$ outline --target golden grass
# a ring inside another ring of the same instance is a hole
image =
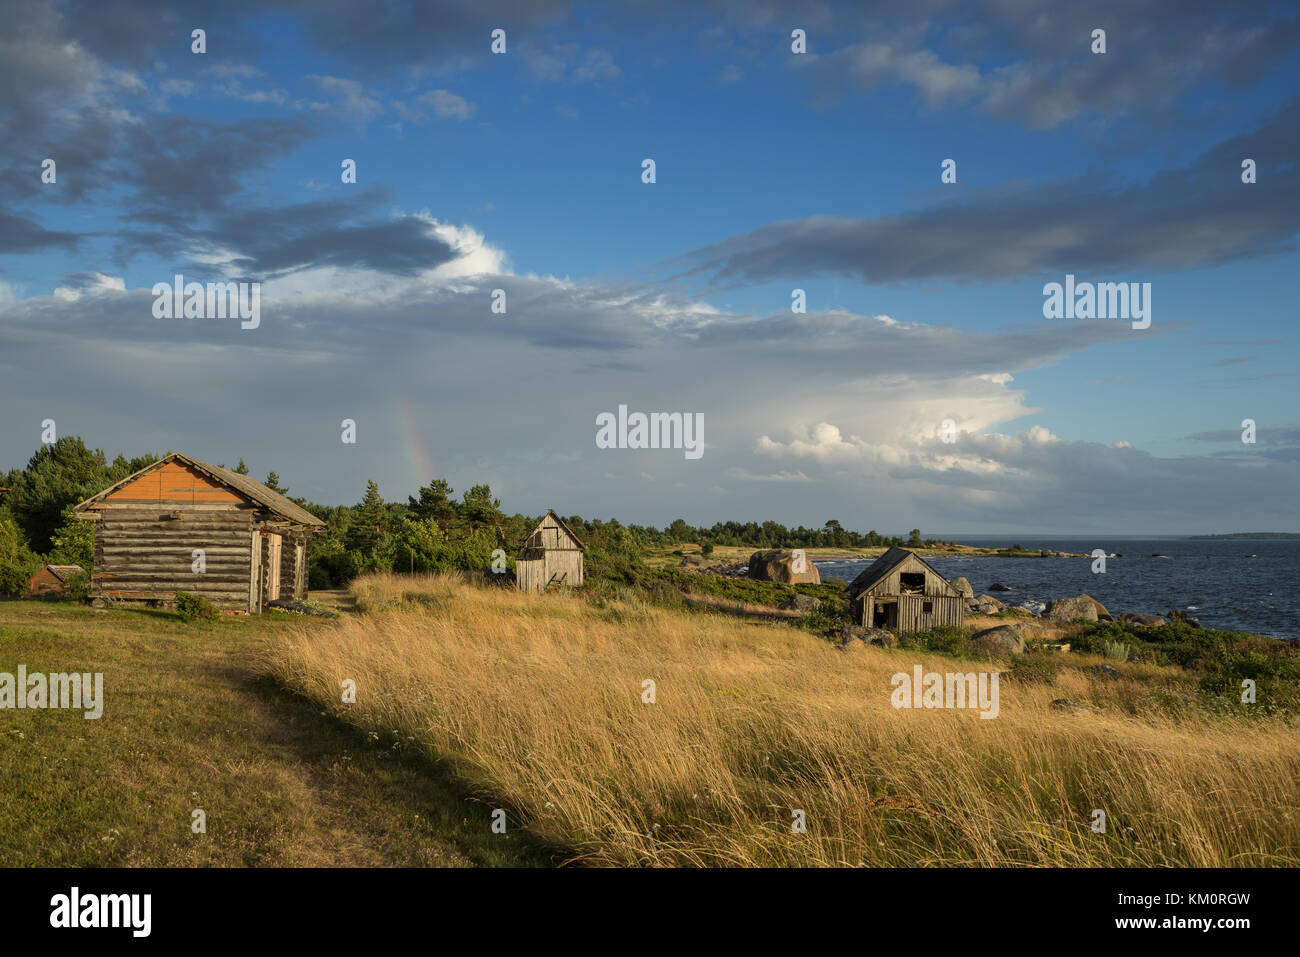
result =
[[[486,800],[479,826],[486,828],[490,807],[507,807],[511,823],[579,862],[603,865],[813,865],[1260,866],[1300,864],[1300,739],[1291,723],[1196,714],[1125,713],[1142,690],[1129,681],[1103,682],[1070,668],[1052,685],[1001,683],[1000,717],[982,721],[974,711],[893,709],[890,677],[919,663],[932,671],[968,671],[980,667],[936,656],[867,647],[846,653],[799,629],[674,611],[633,602],[598,606],[577,595],[534,596],[442,578],[374,576],[354,585],[359,607],[378,609],[322,627],[303,626],[274,636],[265,666],[279,681],[365,730],[396,737],[434,757]],[[1062,696],[1088,702],[1101,713],[1075,717],[1050,708]],[[357,703],[341,704],[340,684],[350,677],[357,685]],[[1091,832],[1093,808],[1107,813],[1106,833]],[[656,683],[656,703],[642,703],[643,680]],[[795,810],[806,813],[807,833],[791,829]]]

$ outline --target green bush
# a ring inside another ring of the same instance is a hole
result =
[[[970,657],[968,637],[972,629],[955,626],[940,626],[933,629],[918,631],[900,638],[900,647],[911,650],[930,651],[956,657]]]
[[[1054,682],[1062,667],[1056,656],[1042,653],[1014,656],[1006,674],[1007,679],[1021,683],[1039,683],[1050,684]]]
[[[91,582],[91,575],[83,571],[71,577],[63,583],[62,591],[59,597],[61,601],[76,603],[84,603],[90,598]]]
[[[1104,641],[1102,644],[1102,653],[1106,658],[1119,661],[1127,661],[1130,656],[1130,647],[1126,642],[1120,641]]]
[[[220,618],[220,611],[217,606],[202,597],[181,591],[176,591],[175,596],[176,607],[179,616],[184,622],[191,623],[197,621],[211,621]]]
[[[30,576],[36,572],[26,564],[19,561],[0,559],[0,595],[20,595],[28,592]]]

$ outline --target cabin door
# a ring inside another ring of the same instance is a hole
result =
[[[268,570],[266,596],[268,601],[275,600],[280,597],[280,583],[282,548],[282,538],[280,534],[269,533],[267,537],[268,549]]]
[[[878,628],[896,628],[898,623],[898,601],[876,601],[874,607],[872,626]]]

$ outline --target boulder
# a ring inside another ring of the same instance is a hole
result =
[[[861,648],[864,644],[862,640],[852,637],[836,646],[839,650],[847,652]]]
[[[884,629],[866,629],[869,632],[868,639],[871,644],[878,647],[891,648],[897,647],[899,643],[898,636]]]
[[[1093,667],[1093,672],[1103,677],[1113,680],[1120,680],[1121,676],[1117,670],[1110,666],[1102,664],[1098,664]]]
[[[1037,618],[1039,615],[1038,611],[1024,604],[1019,604],[1011,607],[1016,610],[1023,612],[1028,616]]]
[[[1015,589],[1004,584],[995,582],[989,587],[989,591],[1006,592],[1014,591]]]
[[[1105,606],[1100,602],[1090,596],[1085,594],[1078,597],[1086,598],[1093,602],[1096,608],[1098,621],[1108,621],[1113,622],[1114,618]]]
[[[966,600],[967,609],[974,613],[984,615],[992,615],[1006,608],[1003,603],[990,595],[985,594],[973,599]]]
[[[750,556],[747,575],[750,579],[791,583],[820,583],[821,579],[817,567],[803,555],[798,556],[800,560],[797,564],[795,551],[786,549],[772,549],[753,552]]]
[[[1044,613],[1044,617],[1053,621],[1070,622],[1080,619],[1091,622],[1098,621],[1098,609],[1099,603],[1086,594],[1071,598],[1053,599],[1047,603]]]
[[[819,599],[801,594],[797,594],[777,607],[782,610],[793,610],[808,614],[814,613],[820,610],[822,603]]]
[[[1120,621],[1124,623],[1150,627],[1165,625],[1167,620],[1160,616],[1140,614],[1140,613],[1125,612],[1121,614]]]
[[[969,638],[969,647],[974,653],[987,656],[1020,654],[1024,653],[1025,647],[1024,639],[1019,628],[1014,625],[1003,625],[978,632]]]
[[[966,577],[959,577],[952,580],[951,583],[961,596],[966,599],[973,598],[974,594],[973,589]]]

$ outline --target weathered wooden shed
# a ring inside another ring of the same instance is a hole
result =
[[[274,599],[300,600],[306,597],[310,538],[324,523],[294,502],[247,476],[175,452],[79,504],[74,513],[76,517],[97,522],[91,597],[170,601],[178,590],[204,597],[223,609],[259,613]]]
[[[29,579],[29,595],[33,597],[59,595],[63,593],[65,584],[72,578],[82,573],[82,568],[78,565],[62,565],[48,564]]]
[[[912,551],[892,546],[848,586],[847,594],[855,620],[866,626],[893,629],[902,634],[944,625],[962,625],[965,607],[964,599],[954,586]]]
[[[583,556],[585,546],[554,511],[550,510],[526,540],[516,557],[515,573],[519,590],[541,592],[552,586],[580,586],[583,582]]]

